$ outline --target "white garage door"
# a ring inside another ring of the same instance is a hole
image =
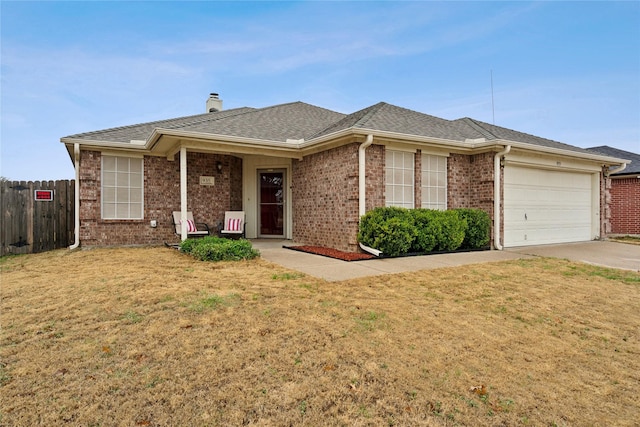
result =
[[[504,172],[504,247],[585,241],[591,240],[592,212],[592,183],[591,174],[585,173],[535,169],[515,166],[506,166]]]

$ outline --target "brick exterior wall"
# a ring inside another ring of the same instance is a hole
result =
[[[293,213],[292,236],[296,242],[324,246],[351,252],[359,251],[357,240],[359,214],[358,185],[358,142],[307,156],[292,163],[292,209]],[[173,162],[163,157],[144,156],[144,220],[102,220],[100,209],[100,180],[101,152],[82,150],[80,162],[80,239],[83,247],[117,245],[159,244],[180,241],[173,231],[172,212],[180,209],[180,169],[179,154]],[[226,210],[242,210],[243,160],[233,156],[217,154],[188,153],[187,164],[188,210],[192,211],[196,222],[206,222],[214,232],[222,221]],[[478,208],[486,211],[493,220],[493,152],[474,155],[451,154],[447,162],[447,188],[448,208]],[[606,181],[601,174],[601,233],[603,237],[609,232],[625,234],[640,234],[639,193],[640,179]],[[385,146],[371,144],[366,151],[366,211],[385,205]],[[415,157],[415,206],[421,205],[421,158],[419,150]],[[215,176],[215,186],[200,186],[199,176]],[[159,225],[153,229],[148,222],[154,218]],[[222,165],[222,172],[218,172],[216,166],[219,161]],[[618,212],[628,211],[627,218]]]
[[[384,146],[371,144],[366,150],[366,197],[365,211],[369,211],[377,207],[381,207],[385,206],[385,169],[386,163],[385,150]]]
[[[349,145],[308,156],[301,161],[293,161],[293,237],[295,241],[306,244],[324,246],[354,252],[359,250],[357,244],[358,218],[358,143]],[[447,195],[449,208],[470,207],[483,209],[493,218],[493,153],[484,153],[472,156],[453,154],[449,157],[447,174],[448,186]],[[366,211],[385,205],[385,147],[380,145],[370,145],[366,151]],[[421,206],[421,153],[419,149],[415,156],[415,206]]]
[[[80,163],[80,239],[82,247],[118,245],[128,245],[159,244],[179,241],[179,237],[175,235],[171,212],[180,210],[180,163],[178,154],[175,161],[168,161],[165,157],[144,156],[144,220],[102,220],[100,204],[101,196],[101,152],[83,150],[81,154]],[[242,203],[242,160],[231,156],[213,154],[187,153],[187,175],[188,210],[193,212],[195,221],[207,223],[214,233],[218,224],[222,222],[226,210],[240,210]],[[215,177],[215,186],[201,186],[198,179],[202,175]],[[216,164],[219,160],[223,166],[222,172],[217,172]],[[157,220],[157,228],[150,227],[150,220]]]
[[[618,234],[640,235],[640,179],[635,176],[628,178],[616,178],[610,179],[610,213],[611,233]]]
[[[611,178],[605,178],[605,171],[603,167],[603,170],[600,174],[599,178],[600,214],[600,238],[604,238],[611,233],[611,208],[610,204],[611,200]]]
[[[307,156],[302,160],[294,160],[292,166],[292,183],[293,236],[294,241],[312,245],[325,246],[345,251],[353,252],[357,251],[358,211],[359,207],[358,192],[358,144],[354,143]],[[372,149],[372,156],[378,154]]]
[[[475,155],[450,154],[447,164],[447,199],[449,209],[462,208],[472,208],[481,209],[488,213],[492,221],[491,238],[492,245],[494,233],[493,229],[494,177],[494,151]],[[505,174],[501,173],[501,180]]]
[[[315,154],[293,163],[293,237],[295,241],[307,244],[324,246],[352,252],[359,250],[357,245],[358,217],[358,143]],[[447,183],[448,208],[470,207],[483,209],[493,218],[493,153],[484,153],[472,156],[453,154],[448,158]],[[385,147],[380,145],[371,145],[366,152],[366,211],[385,205]],[[415,156],[415,206],[421,206],[421,153],[419,149]]]

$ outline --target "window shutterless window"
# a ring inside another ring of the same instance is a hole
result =
[[[429,209],[447,210],[447,157],[434,155],[422,154],[421,163],[422,167],[421,186],[421,207]]]
[[[143,182],[144,178],[143,169],[143,158],[134,158],[102,155],[101,182],[101,207],[103,219],[143,219]]]
[[[393,206],[409,208],[414,208],[414,153],[408,152],[390,150],[386,150],[385,183],[385,200],[386,206]]]

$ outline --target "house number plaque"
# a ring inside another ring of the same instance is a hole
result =
[[[200,176],[199,179],[199,184],[205,186],[214,186],[215,184],[215,177],[213,176]]]

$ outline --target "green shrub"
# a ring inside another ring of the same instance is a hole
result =
[[[259,256],[259,252],[253,248],[250,242],[245,239],[232,240],[213,236],[208,236],[200,239],[188,239],[182,242],[180,246],[181,251],[191,254],[194,258],[204,261],[234,261],[252,259]]]
[[[411,212],[414,219],[415,229],[415,238],[411,247],[411,252],[431,252],[435,248],[437,241],[437,236],[441,235],[442,229],[439,219],[439,211],[424,209],[415,209]]]
[[[477,209],[456,209],[444,211],[424,209],[409,209],[394,207],[385,207],[371,210],[361,218],[359,227],[358,240],[363,244],[382,251],[385,256],[398,256],[409,252],[426,253],[433,251],[453,251],[462,247],[466,249],[477,249],[485,247],[489,241],[489,232],[491,224],[489,217],[484,211]]]
[[[439,211],[439,219],[441,227],[441,233],[437,236],[436,249],[440,251],[454,251],[460,247],[464,239],[467,226],[466,220],[461,218],[455,210],[449,210],[445,211]]]
[[[403,218],[408,215],[408,210],[403,208],[393,207],[378,207],[368,212],[360,218],[358,237],[358,241],[368,246],[373,247],[374,241],[380,233],[383,225],[388,219],[395,217]]]
[[[376,238],[373,243],[373,247],[382,251],[384,255],[392,256],[396,256],[407,253],[410,249],[415,236],[415,227],[412,222],[406,218],[392,217],[385,221],[382,225],[381,232]]]
[[[191,253],[192,250],[195,244],[200,241],[204,239],[208,239],[210,237],[205,237],[201,239],[189,238],[185,240],[180,243],[180,251],[184,252],[185,253]]]
[[[490,238],[491,220],[488,213],[479,209],[456,209],[460,217],[465,219],[467,222],[467,228],[464,239],[460,248],[469,249],[479,249],[484,248],[490,243]]]
[[[393,256],[401,255],[408,252],[415,237],[415,228],[413,218],[409,210],[397,207],[388,207],[386,208],[377,208],[367,213],[361,218],[358,236],[358,240],[365,245],[382,251],[384,255]]]
[[[402,218],[406,216],[408,211],[406,209],[394,207],[377,207],[370,211],[360,218],[358,237],[358,241],[368,246],[373,247],[374,241],[380,233],[385,222],[389,219],[395,217]]]

